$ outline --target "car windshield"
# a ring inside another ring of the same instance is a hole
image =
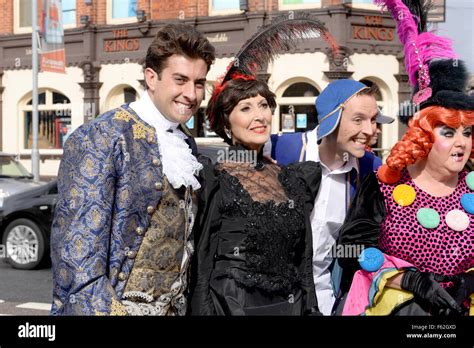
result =
[[[15,161],[12,157],[8,156],[0,156],[0,178],[28,178],[32,176],[19,162]]]

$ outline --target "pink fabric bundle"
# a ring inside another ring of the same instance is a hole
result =
[[[413,265],[405,261],[389,255],[384,254],[384,263],[378,271],[374,272],[369,272],[362,270],[357,271],[354,276],[351,287],[347,296],[342,315],[357,316],[364,313],[370,302],[369,293],[372,282],[379,276],[382,271],[389,269],[396,269],[413,268]]]

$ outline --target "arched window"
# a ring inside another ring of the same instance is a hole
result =
[[[320,93],[316,87],[306,82],[297,82],[292,84],[283,92],[282,97],[278,100],[280,116],[280,131],[285,132],[290,132],[310,130],[315,128],[317,124],[317,116],[315,108],[315,99]]]
[[[105,110],[110,110],[119,107],[124,104],[133,102],[138,99],[137,92],[132,86],[123,84],[125,85],[119,85],[115,87],[111,90],[106,98],[105,106]]]
[[[319,91],[313,86],[307,83],[301,82],[299,83],[295,83],[288,87],[283,94],[282,97],[314,97],[318,95],[319,95]]]
[[[38,117],[39,121],[38,128],[38,145],[39,149],[62,149],[65,141],[71,132],[71,103],[69,98],[59,92],[50,90],[46,90],[38,94]],[[29,99],[21,109],[21,112],[24,118],[24,149],[31,149],[33,136],[32,131],[32,99]]]

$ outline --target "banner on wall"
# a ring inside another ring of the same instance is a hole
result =
[[[62,13],[61,0],[43,0],[41,20],[41,36],[40,59],[40,70],[43,72],[50,72],[65,73],[66,62],[64,40],[64,35],[62,19]]]

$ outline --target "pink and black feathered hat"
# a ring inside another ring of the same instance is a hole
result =
[[[427,15],[431,5],[430,0],[374,0],[375,4],[380,5],[387,9],[396,22],[399,39],[404,46],[405,60],[405,65],[409,78],[410,83],[414,89],[412,99],[413,104],[409,109],[421,109],[434,105],[460,110],[474,110],[474,96],[469,96],[466,92],[469,75],[464,62],[459,60],[453,49],[451,40],[426,31]],[[402,111],[403,116],[411,116],[411,114]],[[407,120],[401,116],[402,122]]]

